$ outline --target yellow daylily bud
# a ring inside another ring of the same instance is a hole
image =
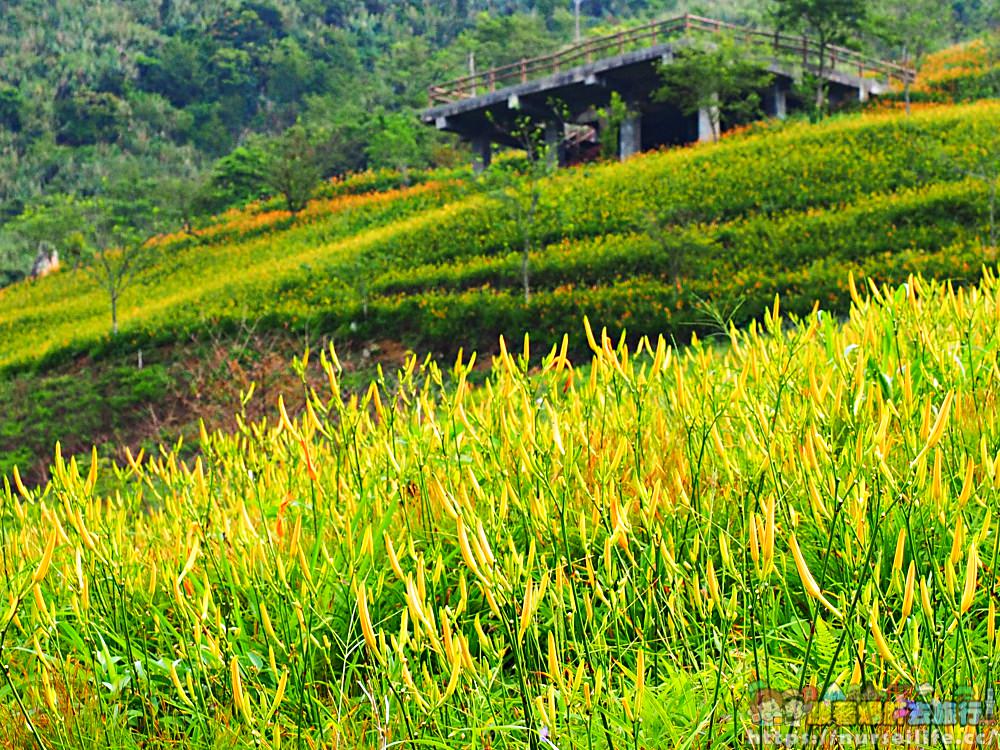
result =
[[[794,560],[802,582],[807,594],[818,601],[832,613],[836,618],[841,619],[842,615],[836,607],[826,599],[814,577],[812,575],[807,566],[796,539],[793,531],[789,538],[789,543]]]
[[[970,609],[974,599],[977,580],[978,560],[978,552],[974,543],[970,547],[968,554],[965,579],[962,596],[960,604],[960,614],[964,614]]]

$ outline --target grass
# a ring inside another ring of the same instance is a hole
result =
[[[154,450],[158,444],[182,442],[184,457],[197,455],[200,422],[215,430],[233,431],[239,418],[258,420],[270,410],[278,393],[293,393],[300,388],[300,380],[289,364],[306,345],[320,346],[324,343],[279,331],[260,332],[248,327],[231,334],[222,334],[200,341],[180,341],[141,350],[141,355],[126,353],[71,362],[40,372],[20,373],[0,380],[0,398],[6,405],[0,417],[0,475],[9,476],[16,465],[28,485],[42,484],[49,478],[53,448],[58,441],[66,455],[85,455],[97,444],[101,458],[124,462],[123,448]],[[380,362],[398,364],[403,353],[397,346],[370,344],[363,348],[342,350],[344,388],[365,389]],[[257,397],[236,413],[242,397],[252,386]]]
[[[8,406],[0,424],[0,474],[9,475],[15,465],[35,478],[38,474],[37,458],[44,455],[46,467],[53,447],[61,436],[111,436],[123,434],[127,415],[140,410],[144,411],[156,409],[167,395],[172,379],[167,367],[162,364],[153,364],[138,371],[132,363],[124,366],[82,368],[72,373],[50,375],[43,377],[15,377],[0,383],[0,397]],[[74,441],[73,450],[80,452],[86,451],[88,447]]]
[[[557,345],[536,367],[529,341],[502,347],[484,384],[469,385],[472,357],[462,357],[447,371],[413,357],[400,372],[379,377],[364,396],[345,395],[334,350],[298,361],[305,379],[322,373],[326,386],[306,388],[307,407],[295,418],[278,402],[271,419],[201,438],[204,455],[186,463],[169,447],[120,468],[56,457],[52,482],[35,490],[9,483],[0,497],[4,599],[0,636],[5,743],[18,747],[160,746],[501,747],[743,747],[754,725],[753,697],[763,685],[782,691],[929,686],[940,698],[965,685],[979,694],[994,683],[997,665],[994,593],[998,551],[1000,284],[988,270],[980,287],[958,287],[913,277],[900,287],[850,288],[853,304],[843,324],[818,309],[800,318],[783,316],[775,300],[760,324],[682,349],[647,339],[638,350],[594,332],[589,357],[571,361]]]

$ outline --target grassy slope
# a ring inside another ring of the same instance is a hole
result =
[[[669,226],[684,226],[716,242],[721,258],[712,258],[711,269],[728,273],[740,264],[739,253],[775,267],[791,268],[824,257],[827,244],[817,241],[798,248],[795,259],[783,255],[780,247],[760,249],[757,217],[782,217],[782,222],[832,223],[847,241],[868,242],[858,257],[894,249],[938,250],[951,240],[968,241],[984,225],[984,212],[975,210],[974,185],[954,202],[971,207],[969,221],[926,240],[892,241],[892,225],[923,222],[923,205],[910,191],[960,183],[960,160],[970,144],[991,143],[1000,120],[1000,105],[980,104],[919,114],[908,120],[883,115],[846,118],[814,127],[802,124],[705,147],[642,156],[627,163],[569,171],[554,178],[544,189],[538,231],[542,239],[571,254],[590,252],[590,239],[641,227],[646,212],[662,211]],[[327,331],[347,330],[351,322],[362,323],[356,281],[360,273],[368,273],[374,290],[412,278],[407,291],[422,291],[419,278],[435,265],[495,258],[517,242],[517,228],[503,204],[482,195],[459,197],[435,184],[312,207],[312,220],[278,231],[188,247],[174,246],[165,251],[163,261],[127,293],[123,307],[125,339],[161,339],[196,330],[217,319],[270,319],[273,324],[324,323]],[[88,349],[106,340],[106,303],[85,276],[69,272],[0,292],[0,367],[23,366],[66,349]],[[888,208],[859,233],[839,216],[868,212],[874,200]],[[694,278],[706,276],[704,263],[692,262],[680,275]],[[541,289],[575,281],[575,273],[552,276]],[[604,271],[593,283],[606,285],[614,276]],[[749,240],[736,236],[744,226],[755,234]],[[264,221],[246,216],[247,231]],[[450,341],[422,342],[444,348]],[[882,242],[871,239],[882,228]],[[654,264],[651,276],[663,271]]]
[[[778,292],[791,310],[805,311],[817,300],[835,311],[847,307],[846,270],[853,269],[881,280],[899,281],[912,271],[972,281],[993,255],[977,241],[987,233],[986,186],[963,176],[974,144],[988,148],[1000,130],[1000,104],[979,104],[922,112],[909,119],[883,113],[844,117],[814,127],[800,122],[736,137],[715,145],[644,155],[629,162],[564,171],[544,185],[536,230],[542,247],[531,257],[534,295],[527,305],[520,297],[518,230],[508,205],[454,178],[360,196],[341,195],[315,202],[298,222],[268,207],[233,213],[195,244],[183,238],[165,238],[161,261],[124,295],[122,336],[110,340],[105,300],[85,275],[71,271],[0,291],[0,369],[79,372],[128,368],[141,348],[154,363],[196,361],[201,354],[196,343],[236,337],[246,329],[295,341],[332,337],[340,343],[398,339],[408,346],[446,352],[465,347],[493,348],[500,332],[513,339],[530,329],[540,345],[572,332],[572,351],[580,352],[579,320],[584,313],[612,329],[628,328],[633,334],[666,334],[681,340],[716,326],[701,299],[742,324],[758,316]],[[0,449],[9,468],[18,437],[38,430],[31,410],[8,416],[0,432]],[[41,415],[50,429],[32,443],[45,455],[60,430],[60,418]],[[176,392],[190,386],[175,369],[161,397],[177,401]],[[665,227],[655,241],[643,231],[649,213],[658,213]],[[112,437],[127,436],[131,421]],[[81,426],[83,446],[92,435]]]
[[[406,217],[418,215],[444,202],[454,191],[454,185],[431,183],[404,190],[361,196],[346,196],[313,203],[295,223],[281,210],[234,212],[223,225],[206,230],[202,243],[193,243],[182,237],[165,238],[156,264],[137,278],[122,300],[124,338],[141,332],[156,340],[158,328],[168,331],[180,321],[192,327],[209,326],[214,317],[237,315],[239,299],[256,299],[259,305],[246,311],[253,318],[268,314],[271,290],[308,269],[309,261],[334,255],[357,242],[365,242],[406,225]],[[83,272],[70,271],[0,290],[0,340],[3,344],[0,366],[23,366],[54,356],[66,349],[84,349],[107,338],[108,322],[107,298]],[[327,279],[332,289],[346,285],[343,279]]]
[[[296,248],[309,248],[439,204],[457,191],[453,179],[400,191],[391,188],[372,195],[343,195],[315,202],[292,229],[287,214],[264,207],[230,214],[203,232],[200,245],[182,237],[165,238],[161,262],[126,294],[126,306],[142,301],[144,315],[173,303],[185,305],[197,323],[198,336],[189,337],[168,329],[142,339],[141,345],[126,336],[108,346],[106,300],[89,279],[77,273],[63,273],[1,291],[0,329],[6,331],[5,353],[21,355],[18,368],[0,379],[0,399],[6,406],[0,421],[0,474],[8,474],[16,464],[31,481],[44,480],[56,440],[70,453],[86,451],[92,443],[151,447],[181,437],[197,437],[197,419],[219,428],[234,428],[233,407],[252,382],[272,402],[271,389],[288,391],[296,380],[288,363],[311,342],[280,327],[270,331],[253,317],[220,331],[214,323],[219,311],[204,303],[215,283],[250,269],[261,275],[283,268]],[[364,187],[371,181],[367,175],[329,189],[338,192]],[[367,356],[352,358],[359,367],[367,367]],[[249,417],[260,415],[256,404],[249,405]],[[201,281],[193,296],[188,286]],[[136,369],[141,352],[144,369]]]

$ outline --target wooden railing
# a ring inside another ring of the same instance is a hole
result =
[[[819,59],[820,45],[806,37],[754,29],[689,14],[679,17],[653,22],[608,35],[591,38],[553,53],[490,69],[429,87],[431,105],[452,103],[556,73],[614,55],[653,46],[692,33],[726,34],[747,45],[763,49],[774,57],[790,56],[807,69],[815,70],[847,72],[863,77],[872,76],[904,82],[914,80],[914,69],[899,64],[870,57],[851,49],[830,45],[825,48],[822,67]]]

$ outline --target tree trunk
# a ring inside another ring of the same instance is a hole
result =
[[[997,181],[995,173],[991,182],[989,208],[989,227],[990,243],[991,249],[995,250],[997,246],[996,227],[996,213],[997,191]]]
[[[111,316],[112,322],[112,335],[117,335],[119,331],[117,306],[118,300],[118,295],[116,291],[112,291],[110,295]]]
[[[524,299],[526,304],[530,301],[530,287],[529,266],[530,242],[525,239],[522,255],[521,269],[524,295]]]
[[[521,267],[524,295],[526,305],[530,300],[530,283],[529,270],[530,252],[533,245],[532,236],[536,215],[539,198],[538,185],[532,186],[532,191],[529,209],[527,215],[527,219],[524,236]]]
[[[721,108],[721,98],[718,90],[712,92],[708,102],[707,109],[708,116],[711,133],[712,142],[718,142],[721,137],[721,119],[722,115]]]
[[[817,73],[816,110],[818,117],[822,117],[825,113],[825,81],[824,77],[825,71],[825,61],[828,44],[826,37],[821,35],[819,41],[819,63]]]
[[[905,113],[908,118],[911,114],[911,102],[910,95],[911,83],[908,75],[907,77],[906,75],[904,83],[904,91]],[[904,45],[903,56],[904,54],[904,66],[909,67],[910,62],[908,51]]]

